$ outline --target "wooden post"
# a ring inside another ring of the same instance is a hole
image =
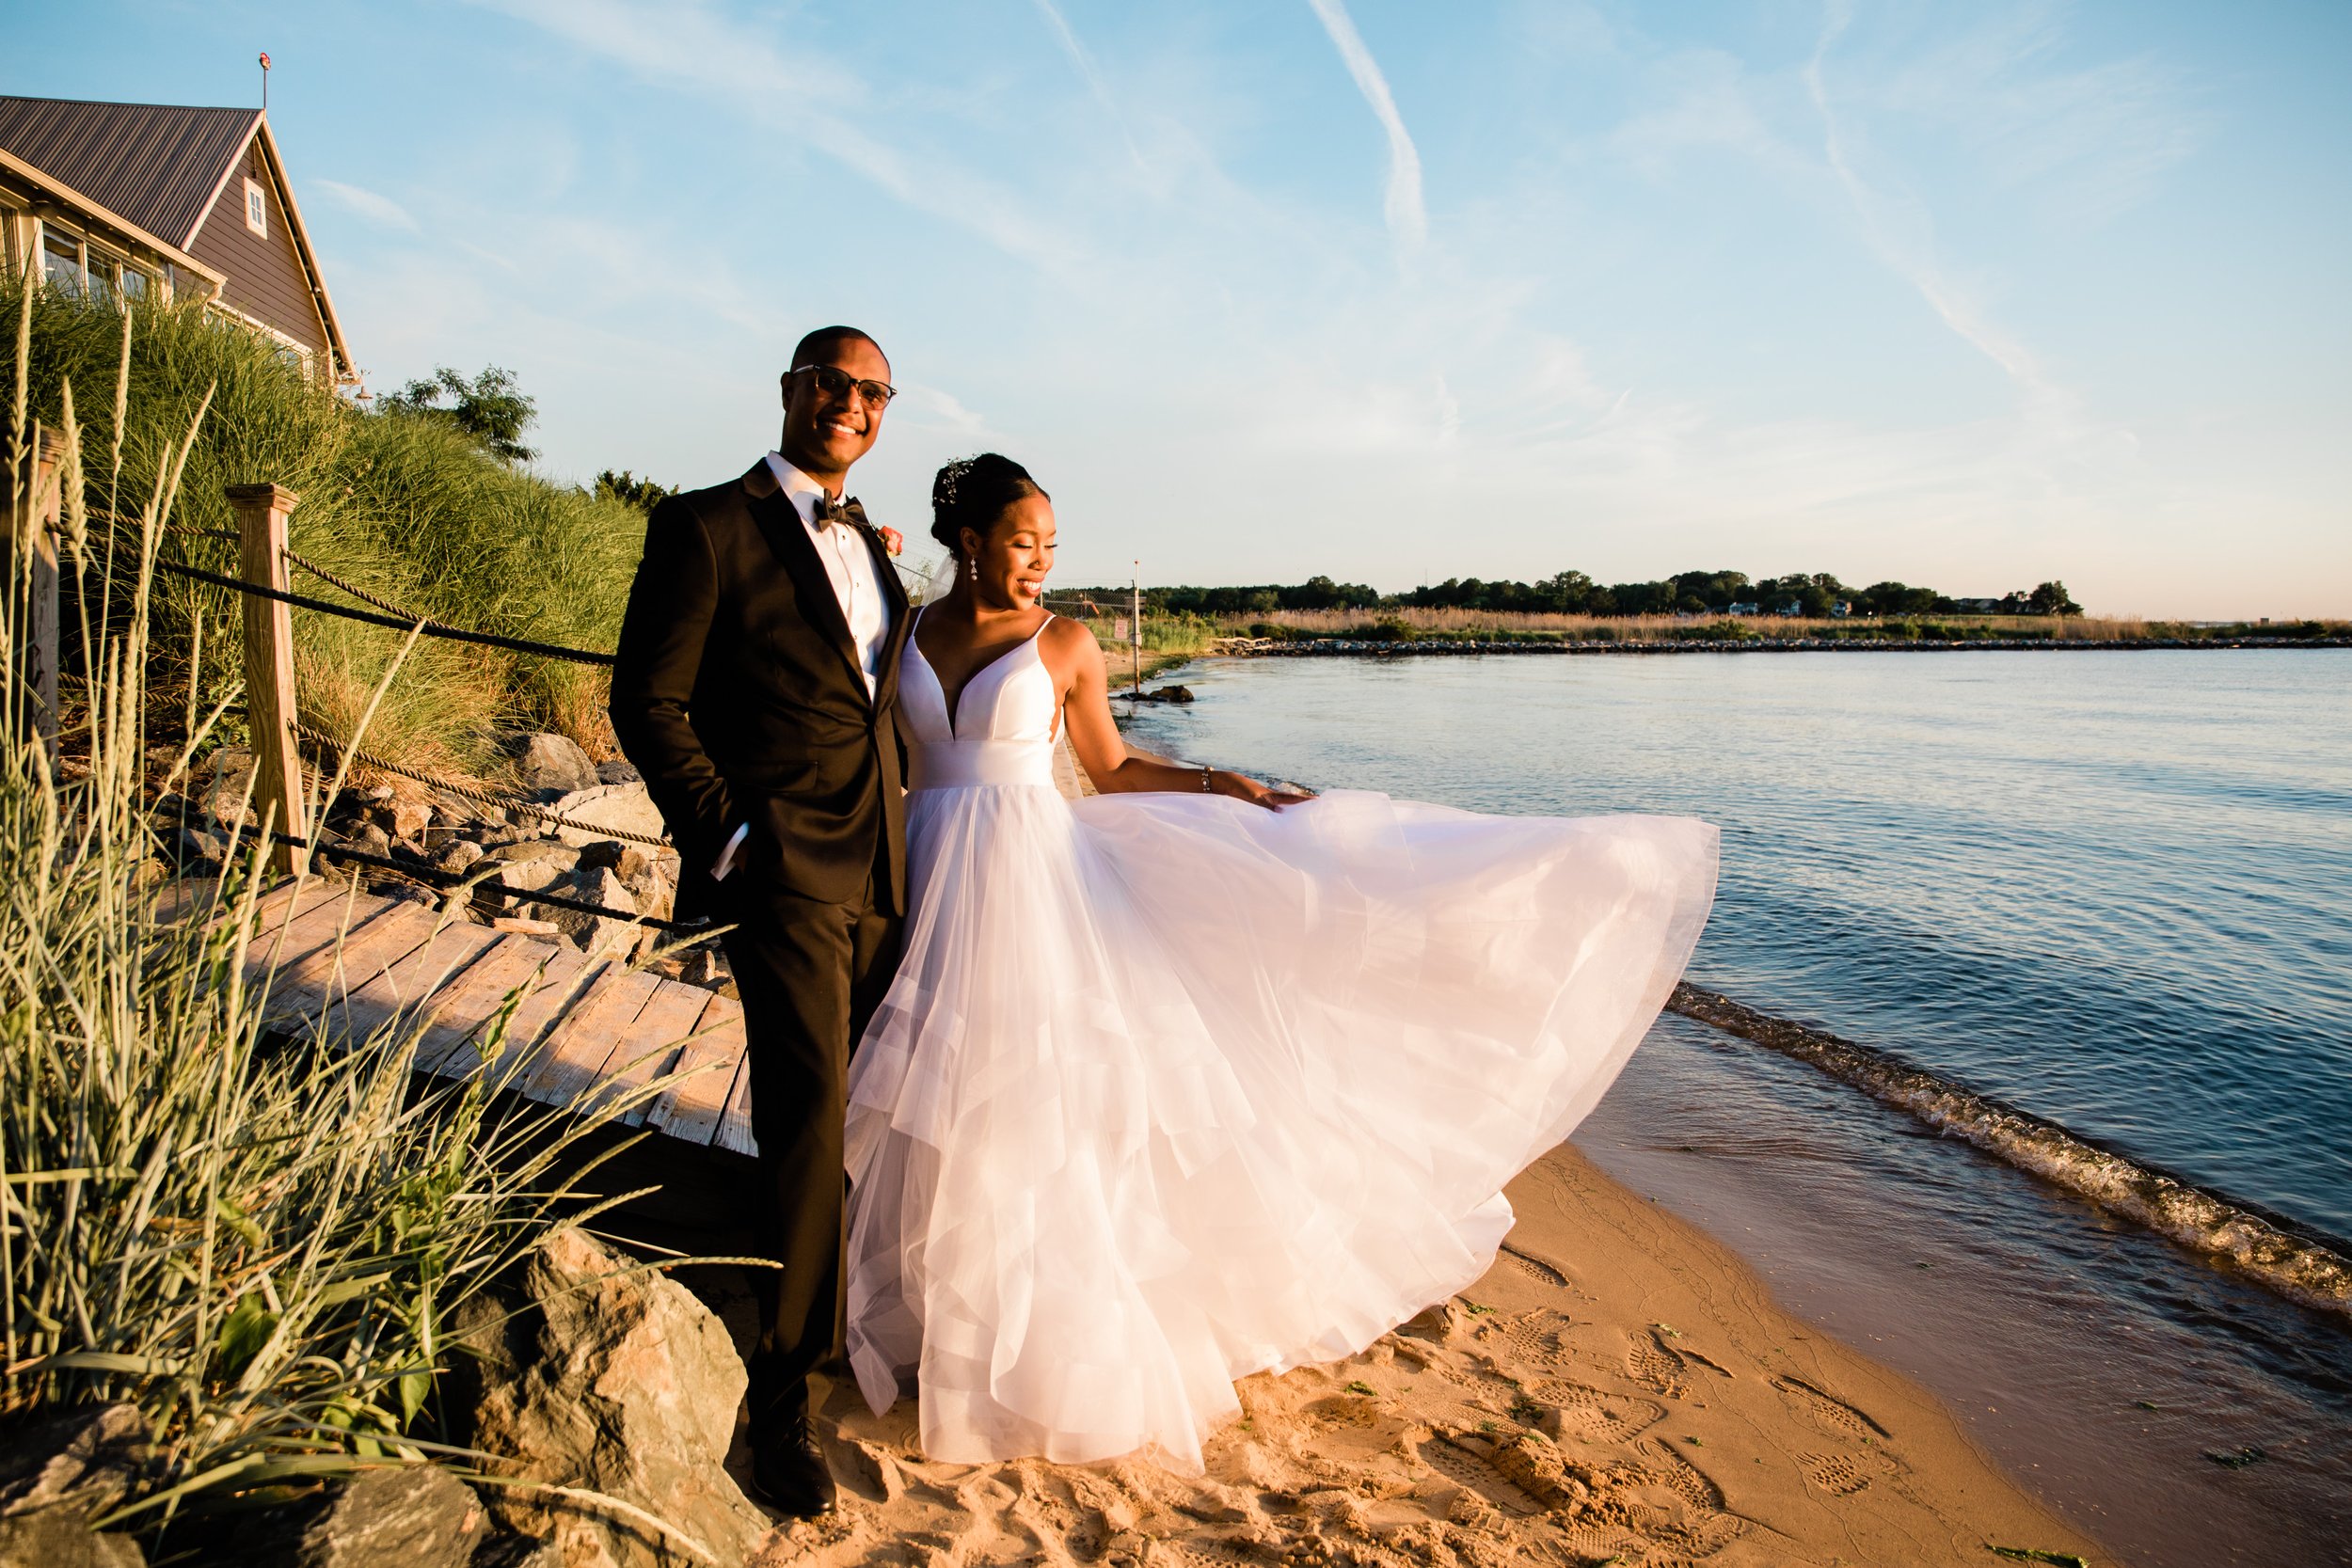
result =
[[[1133,693],[1137,699],[1141,696],[1140,678],[1140,657],[1142,638],[1142,622],[1139,587],[1139,561],[1136,575],[1131,578],[1131,608],[1133,612],[1132,651]]]
[[[250,594],[243,594],[247,718],[255,767],[253,803],[265,828],[298,838],[308,836],[301,772],[293,726],[296,714],[291,610],[285,602]],[[284,592],[289,582],[284,554],[289,513],[300,499],[289,489],[271,483],[227,486],[225,494],[239,524],[243,579]],[[272,843],[269,859],[280,874],[292,874],[298,861],[293,846]]]

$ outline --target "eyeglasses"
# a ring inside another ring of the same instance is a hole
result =
[[[896,389],[887,384],[876,380],[854,378],[835,366],[802,366],[795,369],[794,374],[805,371],[815,378],[816,384],[828,397],[845,400],[853,388],[870,408],[881,410],[896,394]]]

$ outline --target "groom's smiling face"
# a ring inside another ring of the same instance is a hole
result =
[[[818,347],[784,377],[785,418],[780,451],[794,465],[818,481],[836,480],[870,449],[879,434],[884,408],[867,402],[854,385],[862,380],[888,384],[891,368],[876,344],[862,337],[842,336]],[[819,382],[838,379],[811,373],[818,365],[839,371],[851,384],[830,392]]]

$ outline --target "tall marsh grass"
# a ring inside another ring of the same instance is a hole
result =
[[[133,1402],[152,1433],[152,1459],[110,1523],[152,1533],[254,1488],[437,1454],[436,1373],[451,1357],[444,1328],[463,1303],[552,1227],[585,1217],[557,1171],[579,1159],[580,1139],[673,1080],[575,1117],[514,1107],[492,1091],[521,1053],[502,1050],[517,992],[482,1047],[495,1066],[471,1083],[419,1090],[411,1076],[421,1020],[406,1017],[357,1042],[270,1018],[271,972],[249,967],[266,947],[261,845],[238,843],[218,883],[175,883],[163,874],[167,833],[150,791],[179,784],[237,696],[232,683],[191,705],[180,690],[175,740],[155,756],[150,667],[173,657],[150,567],[167,525],[189,515],[196,473],[232,478],[266,441],[273,409],[313,421],[284,439],[286,462],[336,439],[365,448],[345,419],[180,317],[143,315],[162,358],[185,351],[254,384],[212,398],[140,371],[135,355],[102,366],[93,382],[133,414],[115,428],[74,426],[76,382],[47,388],[66,420],[64,594],[92,611],[68,620],[80,689],[56,756],[36,736],[21,656],[28,554],[14,548],[0,628],[0,1418],[62,1406]],[[40,307],[20,295],[8,457],[22,466],[37,365],[56,365],[28,354]],[[206,434],[225,404],[253,436],[246,444]],[[135,408],[139,387],[156,385],[179,428]],[[25,538],[31,499],[19,489],[8,537]],[[105,531],[86,526],[92,505],[132,517]],[[199,647],[202,605],[188,603],[186,648]]]
[[[25,350],[31,414],[55,428],[64,422],[63,388],[72,387],[88,451],[119,455],[120,497],[105,484],[92,498],[96,528],[151,491],[167,455],[181,470],[174,523],[199,531],[234,528],[221,491],[226,484],[274,481],[301,495],[289,525],[294,551],[396,603],[454,624],[593,649],[612,648],[643,537],[643,514],[502,462],[446,421],[424,415],[363,412],[252,333],[193,304],[118,303],[24,286],[22,263],[0,269],[0,321],[30,320]],[[512,731],[537,726],[567,733],[598,757],[615,754],[603,715],[604,673],[589,667],[443,644],[420,650],[375,716],[376,751],[475,776],[495,772]],[[297,610],[294,614],[301,707],[307,720],[329,731],[345,727],[375,686],[400,641],[397,633]],[[156,684],[211,694],[234,674],[234,642],[199,650],[193,636],[199,606],[213,622],[233,622],[237,609],[224,592],[167,578],[154,585],[151,654]],[[236,546],[206,538],[170,537],[171,557],[234,575]],[[296,589],[334,602],[342,594],[295,573]],[[182,441],[198,405],[210,402],[193,440]]]

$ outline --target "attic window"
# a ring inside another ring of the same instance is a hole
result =
[[[251,232],[265,239],[268,234],[267,201],[263,187],[257,182],[247,177],[244,182],[246,226]]]

